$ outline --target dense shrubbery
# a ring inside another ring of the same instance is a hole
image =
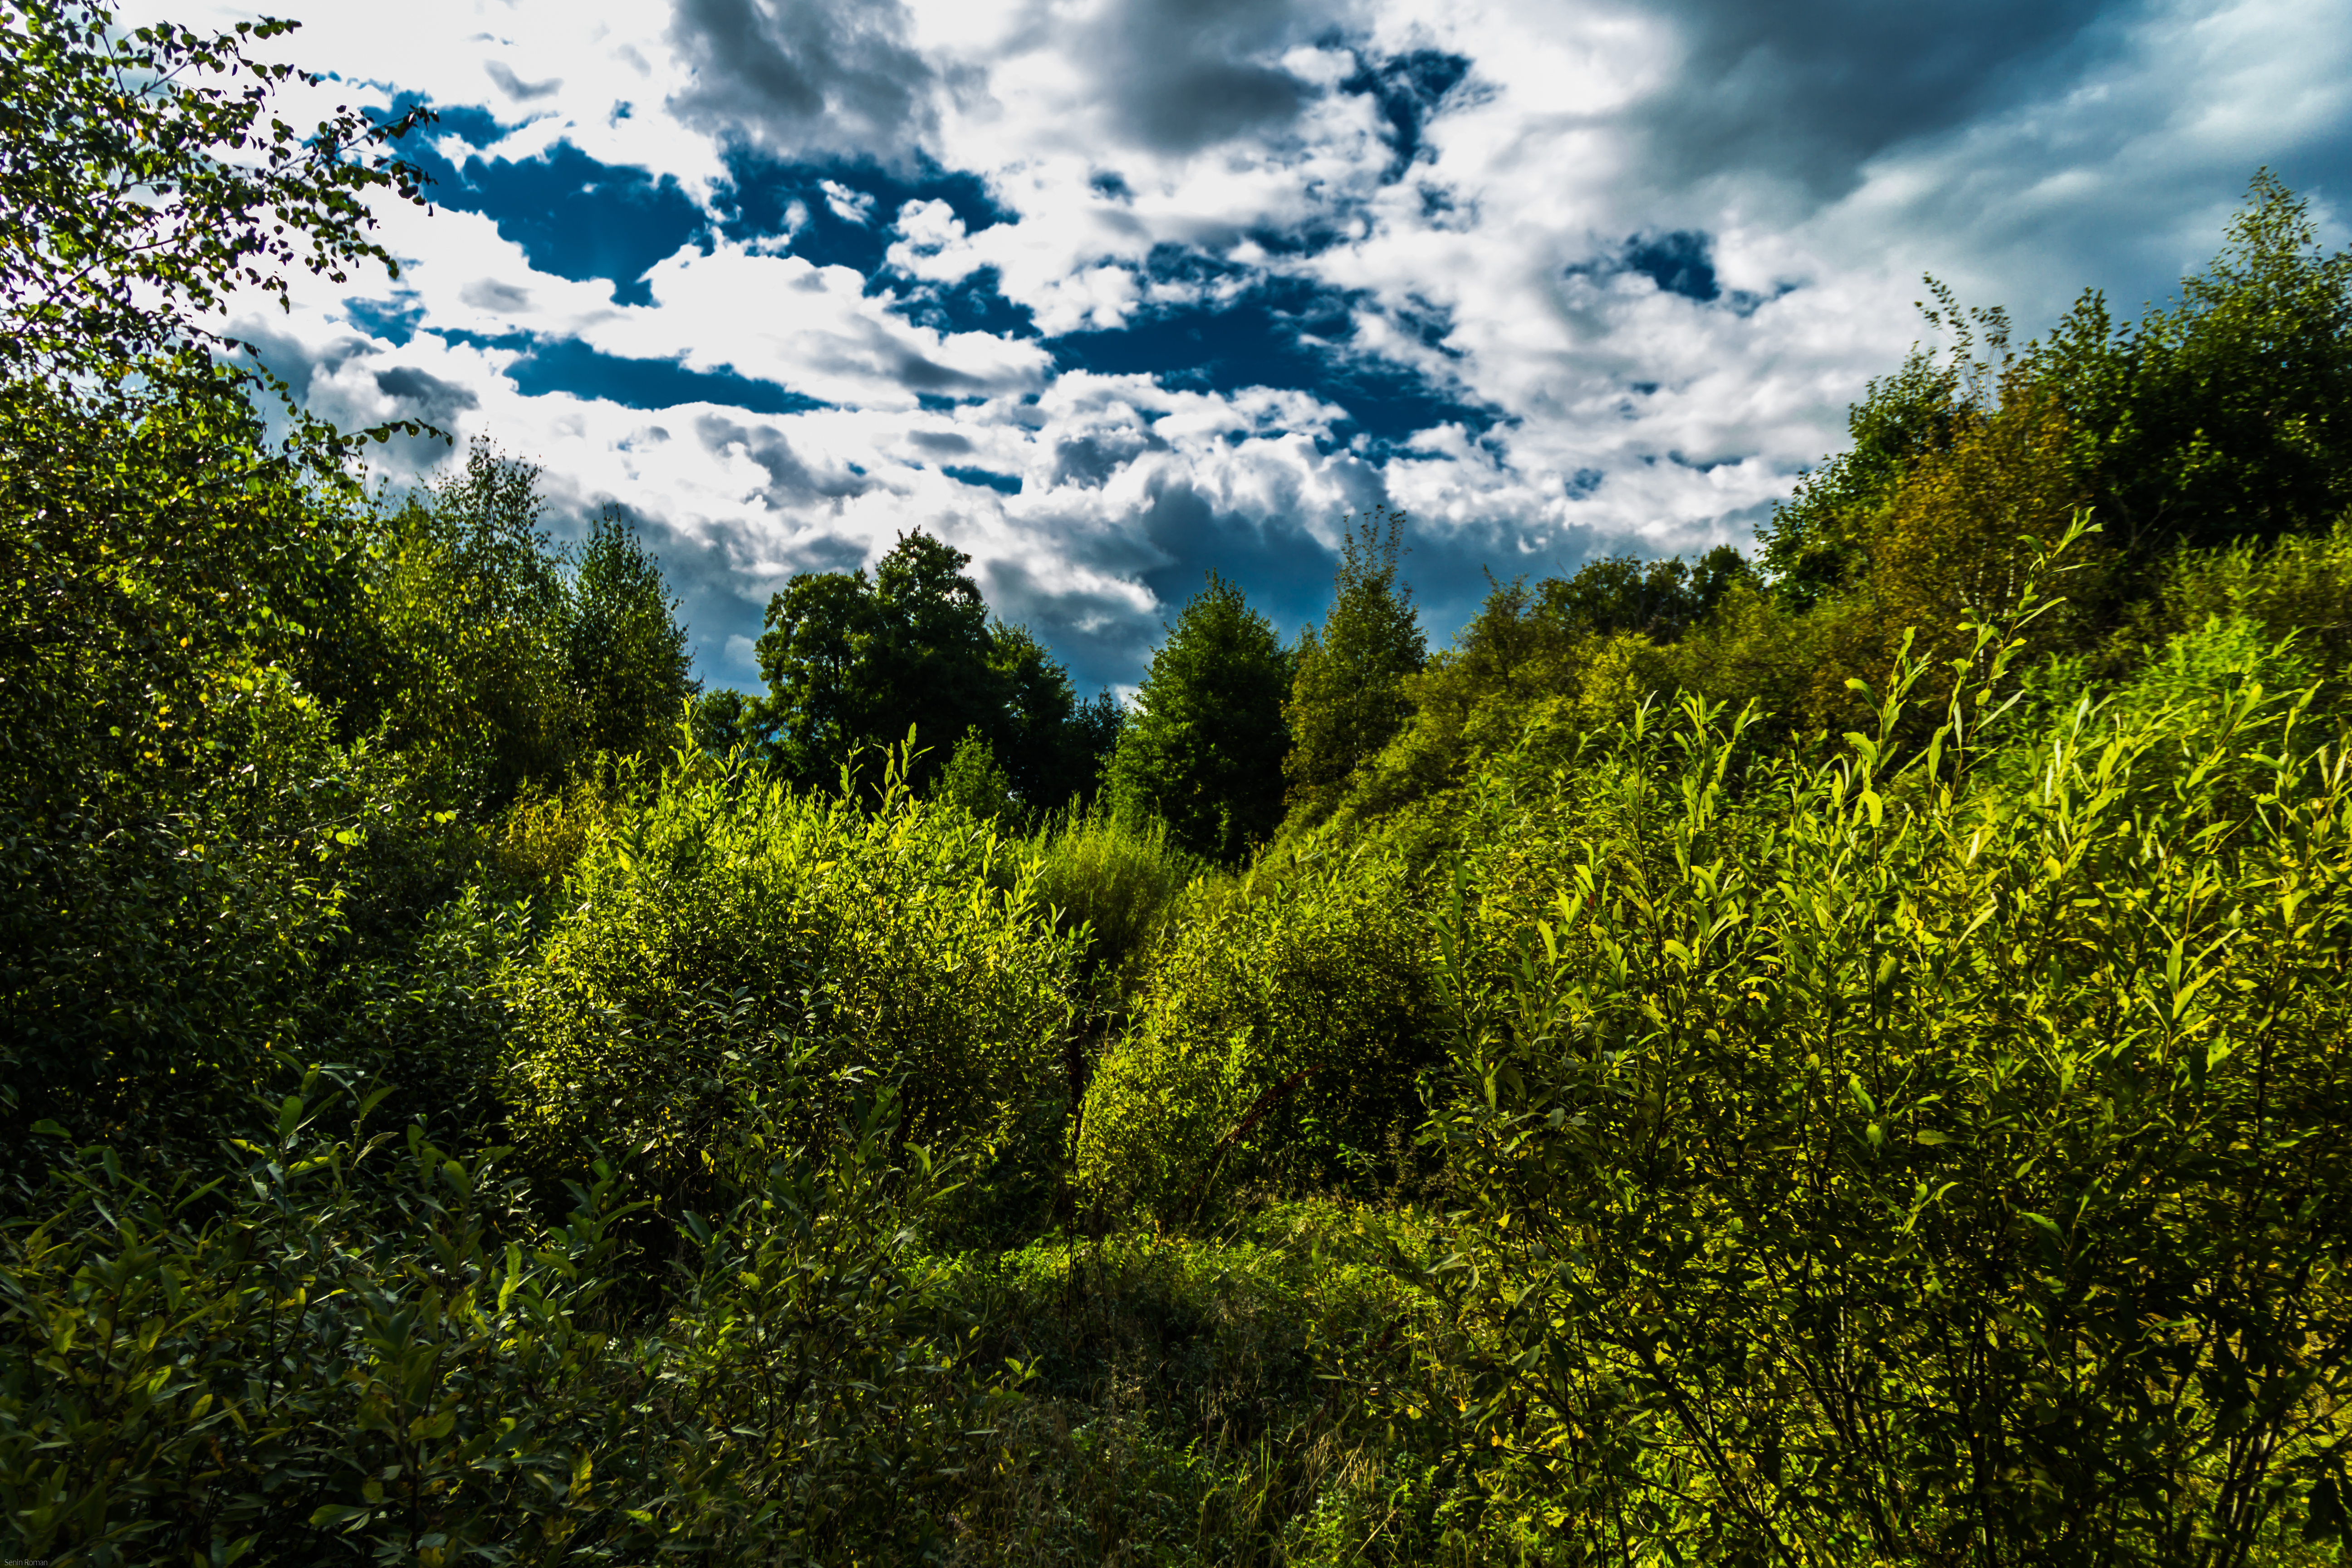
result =
[[[1076,1151],[1076,1177],[1097,1201],[1122,1210],[1137,1204],[1165,1221],[1200,1217],[1225,1190],[1261,1184],[1293,1192],[1394,1174],[1421,1110],[1416,1075],[1434,1060],[1438,1045],[1430,948],[1395,860],[1368,854],[1262,866],[1219,897],[1197,900],[1143,986],[1129,1029],[1107,1049],[1086,1099]]]
[[[909,535],[876,574],[811,577],[779,596],[768,700],[692,690],[658,565],[609,518],[575,555],[541,534],[534,470],[478,447],[455,480],[408,499],[364,492],[344,438],[299,418],[282,452],[195,319],[235,265],[369,260],[355,194],[414,184],[362,116],[250,167],[209,162],[268,98],[186,99],[161,68],[194,58],[237,69],[237,40],[117,32],[71,5],[0,18],[13,100],[42,106],[54,139],[0,161],[0,1547],[63,1562],[2324,1563],[2341,1561],[2347,1517],[2347,956],[2352,956],[2352,536],[2344,519],[2352,263],[2313,255],[2302,208],[2267,182],[2183,307],[2118,331],[2095,301],[2015,354],[1998,313],[1938,311],[1963,341],[1872,386],[1853,439],[1775,519],[1761,579],[1733,552],[1502,585],[1454,645],[1425,662],[1391,531],[1351,533],[1331,620],[1296,649],[1215,580],[1174,629],[1132,727],[986,609],[952,550]],[[113,202],[105,151],[138,143],[185,199]],[[68,218],[100,244],[78,284],[34,275]],[[931,763],[856,750],[917,720]]]
[[[517,1016],[509,1075],[515,1131],[532,1158],[556,1168],[591,1146],[611,1152],[667,1189],[732,1166],[738,1099],[807,1055],[820,1081],[890,1084],[902,1096],[909,1135],[999,1152],[1018,1168],[1049,1161],[1066,1093],[1062,1051],[1070,952],[1036,907],[1034,869],[982,822],[950,805],[913,799],[893,768],[874,801],[800,791],[736,758],[714,763],[689,753],[647,803],[592,838],[565,881],[561,914],[504,988]],[[1001,858],[1010,862],[1004,889],[993,878]]]
[[[2209,643],[2159,662],[2138,700],[2066,713],[2009,769],[1968,755],[1972,689],[1925,752],[1893,752],[1900,705],[1823,763],[1742,756],[1741,727],[1693,703],[1671,721],[1619,731],[1601,755],[1551,779],[1491,775],[1481,793],[1496,820],[1445,928],[1462,1006],[1461,1093],[1440,1117],[1475,1271],[1443,1288],[1459,1323],[1465,1428],[1514,1452],[1582,1538],[1745,1562],[1817,1554],[1908,1561],[2231,1563],[2327,1515],[2336,1477],[2346,1313],[2347,1059],[2340,1036],[2352,912],[2352,773],[2303,723],[2305,700],[2229,673]]]

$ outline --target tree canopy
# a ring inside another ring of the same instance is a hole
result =
[[[1383,508],[1360,521],[1343,523],[1340,557],[1335,574],[1333,602],[1319,633],[1312,626],[1303,629],[1294,655],[1295,671],[1283,713],[1292,742],[1285,764],[1291,811],[1311,821],[1327,813],[1339,792],[1408,721],[1412,711],[1404,683],[1426,660],[1426,642],[1412,603],[1411,588],[1398,577],[1404,514]]]
[[[865,754],[864,773],[877,775],[883,751],[914,731],[920,752],[908,774],[917,788],[929,788],[966,733],[975,731],[1007,773],[1016,794],[1033,807],[1055,807],[1075,793],[1090,795],[1105,737],[1098,713],[1080,707],[1067,673],[1027,629],[992,619],[980,588],[966,572],[971,558],[919,529],[901,535],[873,570],[797,574],[771,600],[756,655],[770,691],[761,716],[787,774],[812,784],[830,784],[853,757]]]
[[[1109,792],[1122,809],[1138,810],[1166,822],[1173,843],[1190,852],[1232,861],[1271,837],[1282,818],[1283,763],[1290,745],[1282,709],[1290,686],[1291,662],[1265,616],[1250,607],[1239,587],[1212,572],[1202,590],[1189,601],[1154,656],[1110,764]]]

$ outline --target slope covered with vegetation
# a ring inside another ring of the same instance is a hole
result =
[[[81,5],[0,6],[0,1555],[63,1563],[2337,1563],[2347,1530],[2352,958],[2352,261],[2317,253],[2302,204],[2266,177],[2180,303],[2118,326],[2095,297],[2021,349],[1997,313],[1937,307],[1947,340],[1870,387],[1852,439],[1781,508],[1760,550],[1503,584],[1449,647],[1427,647],[1389,517],[1350,528],[1328,620],[1293,645],[1216,579],[1171,625],[1134,711],[1082,700],[1034,636],[990,618],[956,552],[915,532],[867,572],[796,579],[771,608],[761,694],[696,694],[660,569],[618,520],[561,549],[541,531],[535,468],[480,445],[443,485],[404,495],[363,487],[356,436],[309,422],[208,327],[228,286],[378,264],[360,198],[416,192],[397,122],[277,128],[246,36],[116,31]]]

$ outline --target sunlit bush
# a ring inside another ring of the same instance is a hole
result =
[[[1969,740],[2001,676],[1991,639],[1928,749],[1890,745],[1913,721],[1889,696],[1876,725],[1819,763],[1748,754],[1740,724],[1700,705],[1615,732],[1600,756],[1538,780],[1489,774],[1476,854],[1442,927],[1463,1031],[1442,1127],[1464,1223],[1433,1276],[1459,1333],[1433,1352],[1459,1379],[1416,1406],[1580,1539],[1699,1560],[2234,1563],[2300,1530],[2340,1531],[2346,1380],[2334,1350],[2352,1328],[2342,1216],[2352,1210],[2342,1110],[2352,1085],[2340,1023],[2352,1001],[2352,767],[2297,721],[2302,698],[2261,689],[2261,642],[2219,621],[2158,658],[2123,700],[2060,712],[2011,759],[1972,759]]]
[[[815,1081],[879,1080],[898,1086],[911,1138],[1048,1158],[1066,1093],[1060,1048],[1071,948],[1037,910],[1032,872],[1019,863],[997,878],[1006,849],[990,827],[952,806],[913,799],[898,781],[868,803],[794,790],[740,763],[677,772],[646,806],[607,822],[576,861],[540,952],[508,983],[518,1026],[508,1070],[515,1128],[527,1151],[559,1164],[590,1142],[628,1158],[664,1187],[698,1180],[727,1164],[739,1090],[773,1080],[772,1050],[746,1042],[774,1036],[814,1050]]]

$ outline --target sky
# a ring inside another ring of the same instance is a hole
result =
[[[2210,259],[2254,171],[2267,165],[2308,198],[2331,248],[2352,216],[2352,0],[1990,0],[1968,7],[1873,0],[276,0],[302,28],[269,49],[331,79],[289,102],[438,111],[413,156],[434,174],[431,212],[383,202],[377,232],[401,272],[296,281],[291,312],[238,305],[231,322],[320,413],[353,426],[414,417],[539,464],[558,538],[613,507],[635,524],[682,600],[700,677],[752,689],[763,608],[792,574],[868,565],[918,526],[965,551],[993,611],[1043,637],[1084,689],[1131,689],[1176,613],[1213,570],[1239,584],[1286,637],[1323,611],[1345,521],[1381,504],[1410,514],[1405,574],[1440,644],[1498,580],[1567,574],[1593,557],[1745,547],[1801,473],[1843,444],[1845,409],[1922,338],[1923,273],[2038,331],[2090,286],[2131,314]],[[452,447],[403,439],[382,450],[381,477],[401,486],[445,473]],[[142,0],[124,19],[222,25],[255,11]]]

